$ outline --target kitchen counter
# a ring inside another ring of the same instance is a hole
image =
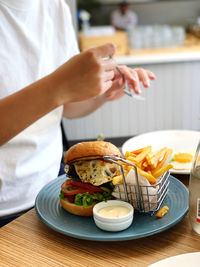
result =
[[[166,63],[181,62],[185,62],[189,61],[191,62],[196,61],[200,61],[200,48],[199,51],[194,51],[180,52],[176,51],[175,53],[172,49],[172,51],[167,53],[161,53],[163,52],[158,53],[158,51],[155,51],[155,53],[151,52],[152,53],[135,53],[135,55],[129,55],[119,56],[115,58],[118,64],[133,65],[138,65],[155,64]]]
[[[132,50],[128,50],[128,55],[120,56],[116,57],[118,64],[134,65],[147,64],[169,63],[177,62],[198,61],[200,60],[200,39],[197,38],[192,35],[188,34],[187,33],[185,41],[183,45],[178,47],[154,48],[150,49]]]

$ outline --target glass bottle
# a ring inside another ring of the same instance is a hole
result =
[[[200,234],[200,140],[196,151],[194,158],[192,167],[190,175],[189,188],[189,218],[191,225],[193,229],[196,233]]]

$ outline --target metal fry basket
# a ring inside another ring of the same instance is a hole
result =
[[[115,185],[114,196],[118,199],[126,201],[133,205],[133,206],[138,212],[146,214],[154,215],[155,212],[159,210],[162,203],[166,196],[168,191],[169,181],[169,172],[164,173],[158,180],[157,184],[151,185],[141,185],[139,182],[137,167],[131,162],[126,160],[119,157],[109,156],[104,156],[104,159],[110,162],[115,163],[120,167],[122,175],[123,180],[123,184],[119,184]],[[131,166],[135,169],[136,184],[127,184],[126,181],[122,164],[119,162],[123,162]]]

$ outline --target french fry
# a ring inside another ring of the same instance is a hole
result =
[[[134,157],[130,157],[130,156],[126,159],[137,166],[141,168],[142,163],[137,161],[136,161]]]
[[[142,176],[146,177],[151,184],[155,184],[156,183],[156,179],[151,175],[151,173],[146,172],[142,170],[139,168],[137,168],[138,172],[138,174],[142,175]],[[119,183],[123,183],[123,180],[122,175],[117,176],[113,177],[112,183],[115,185]],[[135,172],[135,168],[134,170],[131,166],[128,166],[128,168],[129,172],[132,168]]]
[[[162,167],[170,155],[172,154],[173,150],[172,149],[168,149],[165,153],[162,159],[158,164],[155,170],[152,171],[153,176],[155,172]]]
[[[149,183],[153,185],[157,183],[156,179],[173,167],[172,164],[168,164],[165,166],[163,166],[168,158],[172,153],[172,150],[165,147],[161,149],[154,152],[152,152],[152,146],[148,146],[129,152],[128,150],[125,154],[125,156],[126,160],[134,164],[137,168],[139,174],[148,179]],[[132,169],[135,170],[134,167],[125,163],[122,163],[123,165],[124,170],[126,174]],[[118,183],[123,182],[122,176],[121,176],[114,178],[114,184]]]
[[[142,165],[143,168],[147,168],[148,166],[148,162],[146,161],[144,161]]]
[[[144,171],[139,168],[137,168],[139,174],[147,178],[151,185],[152,184],[156,184],[156,180],[154,176],[153,176],[147,172]]]
[[[157,151],[150,154],[150,153],[146,156],[148,157],[146,157],[149,164],[152,168],[156,168],[160,159],[162,159],[167,150],[167,148],[165,147]]]
[[[139,154],[143,152],[145,150],[146,150],[147,147],[150,147],[149,146],[142,148],[141,148],[130,152],[133,154]],[[151,146],[150,146],[151,148],[153,147]]]
[[[168,206],[164,206],[157,212],[156,216],[157,218],[161,218],[167,213],[169,209]]]
[[[112,183],[115,185],[119,183],[122,183],[123,181],[122,175],[117,176],[113,177]]]
[[[170,169],[173,168],[173,165],[169,163],[170,164],[168,164],[163,167],[159,169],[155,172],[153,174],[154,177],[157,178],[159,177]]]
[[[128,173],[131,169],[135,169],[133,167],[129,165],[130,166],[127,166]]]
[[[125,157],[126,158],[130,157],[129,156],[133,157],[133,154],[131,152],[127,151],[126,150]]]
[[[135,157],[130,156],[126,158],[127,160],[133,162],[134,163],[138,163],[135,159]]]
[[[151,152],[152,147],[150,146],[148,146],[144,148],[142,152],[135,157],[135,159],[138,163],[139,162],[143,161],[148,154],[149,153]]]

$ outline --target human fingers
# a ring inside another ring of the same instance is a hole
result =
[[[113,80],[114,76],[115,76],[115,72],[113,71],[105,71],[104,73],[103,71],[102,77],[103,81],[106,81]]]
[[[137,69],[136,68],[137,75],[138,73],[139,80],[143,83],[144,87],[148,88],[150,85],[149,77],[146,71],[147,70],[145,70],[141,68]]]
[[[124,81],[122,77],[118,78],[120,79],[114,79],[112,85],[112,86],[109,90],[105,92],[106,99],[109,101],[114,100],[121,98],[124,94]]]
[[[121,76],[117,78],[115,77],[113,80],[112,88],[110,88],[110,91],[123,90],[124,90],[125,84],[125,82],[122,76]]]
[[[138,75],[138,74],[135,70],[131,69],[129,69],[129,70],[131,77],[130,79],[129,77],[129,75],[126,79],[128,83],[128,87],[130,91],[131,89],[135,91],[134,92],[137,94],[140,94],[141,92],[140,81]]]
[[[135,90],[133,91],[137,94],[140,94],[141,92],[140,83],[139,78],[137,72],[133,69],[130,68],[125,65],[121,65],[123,66],[119,66],[120,71],[122,72],[126,81],[127,81],[129,90]]]
[[[125,94],[123,90],[120,90],[112,92],[110,94],[106,96],[106,100],[109,101],[117,100],[123,97]]]
[[[123,89],[120,89],[114,90],[111,89],[109,90],[105,93],[106,99],[107,101],[111,101],[116,100],[124,96],[125,94]]]
[[[132,75],[132,69],[128,67],[125,65],[121,65],[116,68],[119,70],[120,75],[123,75],[124,77],[124,78],[128,79],[128,80],[133,82],[136,81],[136,77]]]
[[[115,45],[111,43],[107,43],[107,44],[101,46],[90,48],[88,51],[92,53],[93,53],[96,58],[103,58],[112,57],[116,51],[116,47]]]
[[[103,70],[104,70],[106,71],[115,69],[117,65],[116,60],[112,58],[107,58],[109,59],[100,59],[100,62],[102,66]]]
[[[152,72],[148,70],[146,70],[147,73],[149,78],[152,80],[155,80],[156,78],[155,74]]]
[[[103,81],[102,90],[102,94],[103,94],[107,91],[112,87],[113,83],[111,80],[109,80],[104,82]]]
[[[151,80],[155,80],[156,78],[155,74],[153,72],[149,70],[143,69],[147,74],[148,76]],[[135,68],[136,71],[142,70],[139,68]]]

